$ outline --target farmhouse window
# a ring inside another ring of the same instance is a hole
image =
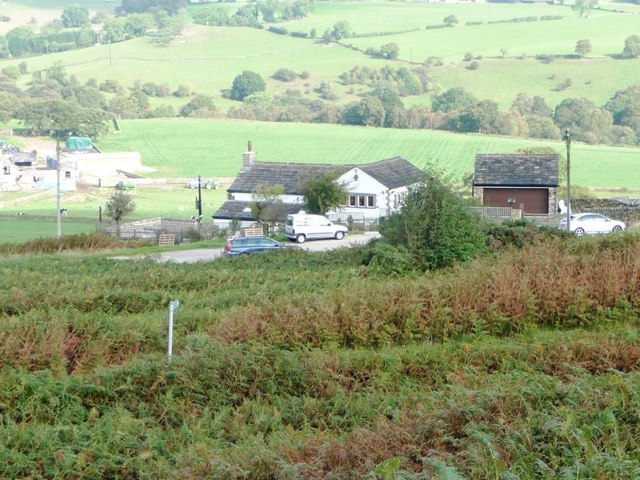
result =
[[[349,195],[349,201],[348,205],[352,207],[363,208],[374,208],[376,205],[376,199],[375,195]]]
[[[69,171],[65,171],[65,177],[66,179],[70,179],[71,177],[71,172]]]

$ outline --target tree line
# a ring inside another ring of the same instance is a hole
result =
[[[34,131],[44,133],[51,131],[56,125],[55,117],[70,132],[96,138],[108,132],[110,121],[115,118],[169,118],[178,116],[204,118],[222,117],[266,121],[332,123],[390,128],[431,129],[559,140],[564,130],[569,127],[575,140],[593,144],[638,145],[640,137],[640,85],[633,85],[617,91],[602,107],[583,97],[564,99],[552,109],[542,97],[519,93],[508,109],[502,111],[494,100],[479,99],[462,87],[455,87],[438,93],[428,68],[422,66],[411,68],[386,66],[380,69],[356,67],[340,75],[339,81],[346,85],[369,85],[372,91],[361,95],[359,100],[339,105],[331,82],[322,82],[315,90],[316,98],[293,88],[277,95],[267,94],[265,80],[256,72],[244,71],[236,76],[230,88],[221,90],[222,96],[238,102],[225,113],[217,109],[213,96],[198,93],[186,83],[173,87],[165,83],[139,82],[128,88],[112,78],[99,83],[93,78],[82,84],[73,76],[68,76],[63,65],[59,62],[42,71],[35,71],[24,89],[18,88],[17,80],[29,72],[25,61],[18,65],[5,67],[0,74],[0,123],[15,119]],[[310,73],[278,68],[272,78],[285,83],[300,78],[307,78]],[[151,97],[176,97],[185,99],[185,104],[177,109],[169,105],[151,106]],[[405,107],[402,97],[431,93],[431,104]]]

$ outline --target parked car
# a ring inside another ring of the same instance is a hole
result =
[[[323,216],[319,215],[307,214],[302,211],[297,214],[288,215],[285,224],[285,235],[290,239],[302,243],[309,239],[330,239],[334,238],[341,241],[348,232],[348,227],[333,223]]]
[[[603,215],[595,213],[582,213],[578,214],[570,215],[570,228],[573,233],[578,236],[582,236],[588,234],[609,233],[613,232],[625,230],[625,223],[611,219]],[[567,219],[565,218],[559,222],[559,228],[565,230],[567,229]]]
[[[224,255],[247,255],[257,253],[261,253],[281,250],[285,248],[283,244],[273,239],[266,237],[236,237],[229,239],[223,251]]]

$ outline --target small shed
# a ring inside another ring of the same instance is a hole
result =
[[[523,208],[525,215],[545,215],[557,213],[558,207],[559,167],[559,155],[503,154],[476,154],[473,182],[473,196],[481,201],[484,206],[501,207]]]

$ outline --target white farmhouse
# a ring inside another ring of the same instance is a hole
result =
[[[424,172],[403,158],[396,157],[367,164],[355,165],[309,164],[298,163],[258,162],[250,141],[248,151],[243,154],[243,168],[227,191],[228,199],[213,216],[214,222],[221,224],[234,220],[245,222],[255,221],[251,209],[255,193],[261,189],[281,185],[284,189],[284,193],[280,198],[285,205],[288,213],[295,213],[304,208],[303,186],[308,179],[331,173],[337,177],[336,181],[344,185],[348,193],[342,206],[334,211],[326,212],[330,218],[343,222],[349,217],[355,220],[376,221],[397,209],[400,205],[410,186],[419,182],[424,178]]]

